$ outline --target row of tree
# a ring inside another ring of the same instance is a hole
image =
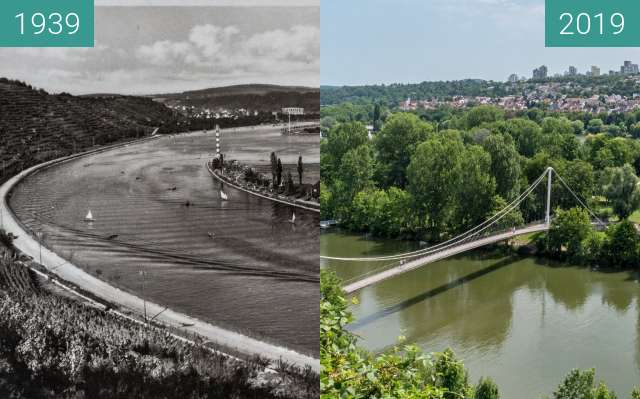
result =
[[[373,98],[387,105],[394,105],[409,98],[416,99],[434,99],[449,100],[455,96],[472,96],[501,97],[509,95],[520,95],[534,90],[541,84],[547,84],[553,82],[561,83],[557,89],[557,95],[565,95],[571,97],[590,97],[594,95],[606,95],[617,94],[630,98],[640,91],[640,84],[634,79],[630,79],[626,76],[614,76],[605,75],[597,77],[576,76],[570,77],[550,78],[543,80],[519,82],[503,82],[472,79],[453,81],[438,81],[403,84],[388,84],[353,86],[321,86],[321,106],[334,105],[349,102],[362,103],[371,102]]]
[[[640,257],[640,237],[633,223],[625,220],[610,226],[604,231],[597,231],[592,224],[588,212],[581,208],[572,208],[568,210],[557,209],[552,225],[548,233],[539,235],[535,240],[538,248],[541,252],[551,257],[577,264],[585,264],[616,268],[626,268],[632,266],[636,266]]]
[[[396,113],[387,117],[380,131],[371,140],[364,125],[359,122],[337,123],[321,142],[321,169],[322,179],[321,200],[323,219],[339,219],[345,227],[391,237],[426,238],[437,242],[481,223],[516,198],[520,192],[530,185],[551,165],[572,190],[573,194],[556,178],[553,185],[553,208],[568,209],[577,205],[574,193],[583,201],[600,210],[602,217],[628,218],[640,205],[640,193],[637,174],[640,168],[640,142],[632,138],[615,136],[607,132],[593,133],[582,139],[575,134],[582,129],[578,120],[572,121],[563,116],[548,116],[538,120],[522,117],[512,118],[496,107],[478,106],[448,120],[438,122],[426,121],[411,113]],[[520,207],[501,222],[506,227],[544,218],[546,193],[541,184]]]
[[[282,176],[283,168],[281,158],[277,157],[275,152],[272,152],[270,156],[270,160],[272,179],[274,186],[279,186],[283,183]],[[302,183],[304,168],[303,160],[301,155],[299,155],[297,164],[298,182],[300,186]],[[289,172],[288,180],[292,180]]]

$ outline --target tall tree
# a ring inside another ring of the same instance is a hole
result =
[[[485,220],[487,216],[491,213],[496,186],[495,178],[490,174],[491,160],[490,155],[479,146],[473,145],[467,147],[462,155],[461,165],[462,179],[461,183],[457,188],[456,196],[452,200],[456,202],[457,207],[452,225],[457,227],[458,232],[475,226]]]
[[[609,227],[606,232],[607,238],[603,244],[601,258],[609,266],[620,268],[627,268],[631,266],[638,267],[638,259],[640,256],[640,239],[633,223],[627,220],[625,220]]]
[[[304,168],[303,165],[302,157],[303,156],[299,155],[297,167],[298,176],[299,180],[299,184],[301,187],[302,183],[303,173]]]
[[[292,176],[290,172],[287,172],[285,183],[285,195],[292,195],[294,192],[294,184]]]
[[[602,181],[602,186],[603,192],[611,205],[615,214],[622,219],[629,217],[634,211],[640,207],[640,189],[638,186],[638,178],[635,174],[634,168],[630,164],[626,164],[622,167],[606,168],[603,174]]]
[[[374,161],[371,146],[366,144],[348,151],[342,158],[342,162],[338,172],[338,176],[334,181],[334,207],[339,218],[346,221],[350,218],[350,210],[353,200],[358,192],[374,187],[372,182]]]
[[[591,224],[589,214],[582,208],[575,207],[565,211],[558,209],[557,211],[548,234],[548,241],[547,250],[551,253],[556,256],[566,257],[570,259],[580,255],[582,252],[583,241],[587,238],[591,230]],[[563,249],[567,251],[564,254]]]
[[[283,168],[282,163],[280,158],[277,159],[276,174],[277,186],[280,186],[282,182],[282,176]]]
[[[431,124],[421,121],[416,115],[407,113],[398,113],[387,119],[383,128],[376,136],[375,140],[375,144],[377,151],[377,159],[379,163],[379,179],[383,186],[387,187],[394,186],[402,188],[406,185],[406,169],[417,146],[426,139],[433,130],[433,126]]]
[[[276,180],[277,174],[277,166],[278,160],[276,156],[275,152],[272,152],[270,158],[271,169],[272,179],[272,184],[273,186],[277,186],[277,178]]]
[[[381,104],[377,103],[374,105],[373,116],[373,128],[376,133],[379,130],[381,121],[381,116],[380,105]]]
[[[350,150],[358,147],[361,145],[369,142],[367,128],[361,123],[357,122],[341,123],[335,127],[328,133],[326,141],[321,142],[321,173],[323,181],[330,183],[339,169],[342,161],[342,157]]]
[[[519,184],[521,174],[519,157],[513,139],[507,135],[494,134],[487,137],[482,143],[482,147],[488,152],[491,157],[491,172],[496,180],[496,191],[502,198],[511,202],[518,194],[520,189]]]
[[[408,190],[413,196],[416,202],[416,208],[423,223],[426,223],[432,241],[439,241],[445,227],[449,222],[456,205],[456,194],[462,182],[462,158],[466,150],[458,132],[449,131],[439,135],[434,135],[416,148],[407,170]]]
[[[461,127],[468,130],[486,123],[492,123],[504,119],[504,111],[498,107],[487,105],[480,105],[470,109],[470,110],[466,112],[461,121],[462,123]]]
[[[527,157],[532,157],[540,150],[542,141],[543,140],[541,128],[538,124],[531,120],[519,118],[514,118],[505,122],[504,127],[504,131],[513,137],[514,140],[519,153]]]

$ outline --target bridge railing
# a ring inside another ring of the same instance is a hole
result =
[[[349,285],[376,274],[392,269],[408,262],[414,261],[421,258],[434,256],[438,254],[466,244],[484,239],[492,236],[496,236],[508,233],[513,231],[514,227],[508,228],[500,227],[502,228],[491,229],[471,234],[452,244],[429,251],[429,247],[423,248],[424,252],[409,255],[405,258],[400,260],[388,260],[386,259],[376,260],[372,257],[371,263],[384,262],[391,262],[379,267],[371,270],[367,272],[343,281],[344,286]],[[542,224],[544,220],[537,220],[524,225],[516,229],[515,234],[525,229]]]

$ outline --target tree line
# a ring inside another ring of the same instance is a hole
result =
[[[334,105],[350,102],[355,103],[370,103],[373,99],[386,105],[396,105],[407,98],[418,99],[430,99],[449,100],[455,96],[466,96],[501,97],[511,95],[518,95],[535,90],[540,84],[559,83],[558,94],[573,97],[590,97],[594,95],[606,95],[617,94],[630,98],[640,91],[640,84],[634,79],[630,79],[626,76],[615,76],[604,75],[596,77],[589,77],[581,75],[568,77],[550,77],[543,80],[530,80],[515,82],[505,82],[477,79],[468,79],[453,81],[436,81],[404,84],[400,83],[353,86],[321,86],[321,106]]]
[[[363,123],[355,121],[340,122],[331,127],[321,142],[321,206],[323,219],[338,219],[345,228],[386,237],[417,238],[438,242],[471,228],[502,209],[528,187],[551,165],[580,199],[596,210],[601,219],[615,221],[628,219],[640,206],[640,193],[638,175],[640,171],[640,142],[630,134],[610,128],[617,120],[603,120],[594,116],[586,120],[536,112],[513,115],[493,106],[478,106],[440,120],[429,120],[414,113],[397,112],[389,114],[371,140]],[[542,184],[528,199],[501,221],[503,227],[510,227],[544,218],[546,193]],[[575,198],[556,178],[553,184],[552,208],[566,210],[577,206]],[[639,112],[618,117],[623,124],[636,125],[640,120]]]

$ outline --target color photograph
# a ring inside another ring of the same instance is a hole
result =
[[[640,81],[638,48],[545,47],[546,20],[554,9],[541,0],[373,1],[340,2],[328,0],[321,7],[321,321],[321,391],[323,397],[466,398],[640,398],[640,288],[638,284],[640,203]],[[560,29],[590,38],[587,27],[611,32],[632,32],[634,21],[621,7],[619,15],[582,13],[566,16]],[[569,11],[573,2],[563,2]]]

